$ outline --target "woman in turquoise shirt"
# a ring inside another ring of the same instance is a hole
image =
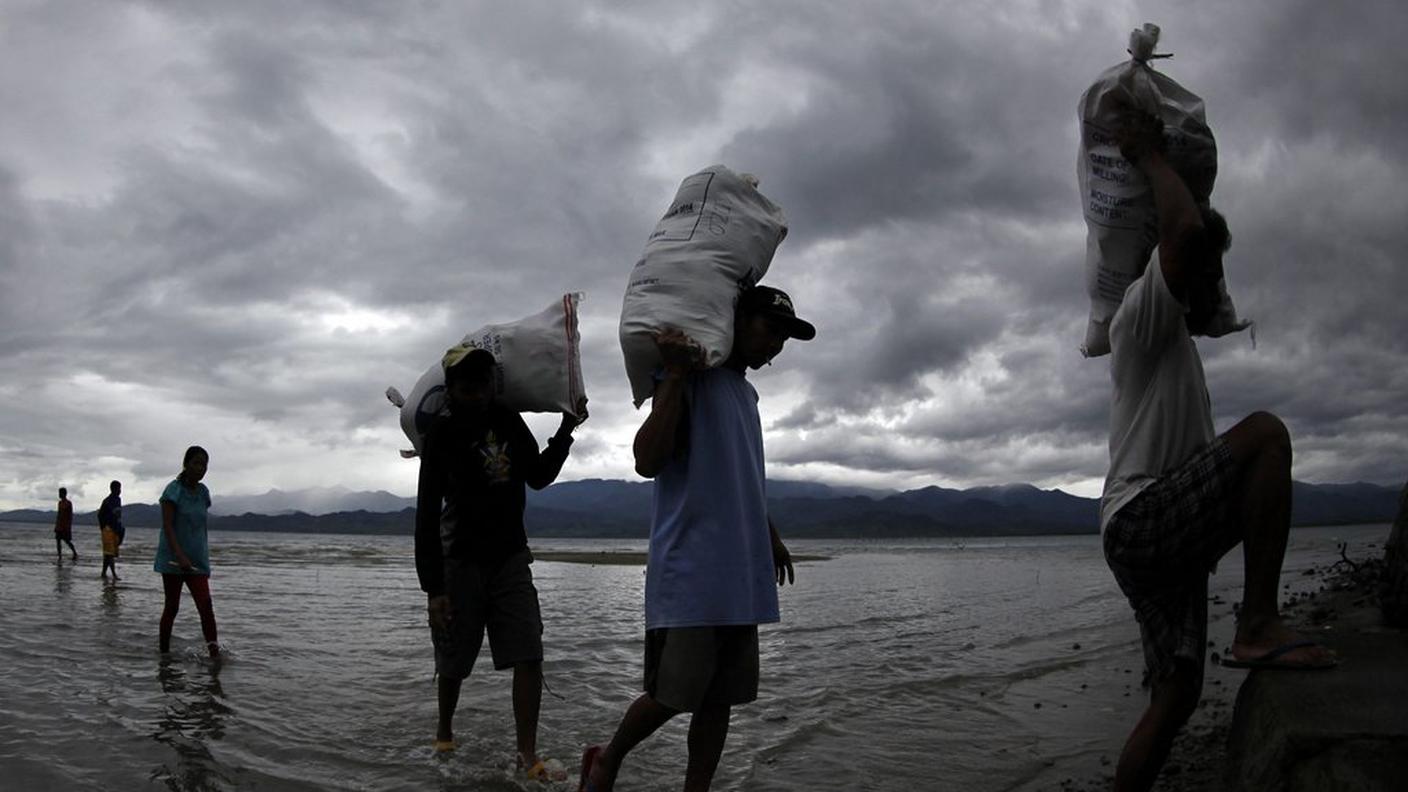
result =
[[[213,659],[219,656],[216,625],[209,588],[210,565],[208,548],[207,513],[211,502],[208,489],[201,482],[208,468],[209,455],[202,447],[192,446],[185,452],[182,473],[166,487],[160,499],[163,527],[159,539],[153,568],[162,575],[166,603],[160,621],[159,646],[162,653],[169,653],[172,628],[179,608],[181,588],[184,584],[190,591],[199,613],[208,652]]]

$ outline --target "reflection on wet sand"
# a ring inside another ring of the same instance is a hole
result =
[[[72,585],[72,573],[73,567],[64,563],[64,559],[60,558],[55,565],[55,578],[54,591],[57,596],[65,597],[70,593]]]
[[[233,782],[223,774],[206,743],[224,738],[224,719],[231,711],[224,701],[225,696],[219,678],[220,664],[202,660],[196,661],[196,667],[188,670],[173,658],[162,658],[158,667],[157,678],[166,700],[165,707],[152,735],[153,739],[170,747],[176,754],[176,767],[164,764],[153,769],[149,779],[164,782],[169,788],[185,790],[211,790],[232,788]]]

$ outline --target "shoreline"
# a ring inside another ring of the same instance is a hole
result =
[[[624,566],[645,566],[647,559],[647,553],[643,551],[542,551],[532,550],[534,561],[578,564]],[[825,561],[831,560],[830,556],[810,554],[794,554],[791,558],[794,563]]]
[[[1198,708],[1175,742],[1166,763],[1152,789],[1156,792],[1205,792],[1229,789],[1235,774],[1230,746],[1237,703],[1242,686],[1251,679],[1251,672],[1221,667],[1221,658],[1230,656],[1230,646],[1216,646],[1209,640],[1209,661],[1206,668],[1204,686]],[[1372,610],[1377,618],[1375,561],[1382,555],[1382,542],[1366,544],[1364,551],[1378,551],[1379,555],[1339,561],[1327,565],[1310,567],[1293,578],[1282,577],[1282,616],[1308,638],[1333,632],[1338,622],[1355,622]],[[1088,775],[1067,778],[1052,788],[1067,792],[1093,792],[1111,789],[1121,744],[1110,746],[1109,763],[1093,769]],[[1227,603],[1218,598],[1209,602],[1210,607],[1225,607],[1234,619],[1240,603]]]

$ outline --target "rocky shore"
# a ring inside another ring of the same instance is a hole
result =
[[[1381,653],[1374,644],[1385,642],[1408,649],[1408,635],[1383,627],[1376,597],[1383,564],[1377,557],[1353,558],[1343,555],[1336,563],[1306,570],[1296,578],[1283,580],[1283,614],[1305,634],[1338,650],[1342,656],[1341,667],[1329,672],[1253,672],[1221,667],[1220,660],[1230,654],[1230,646],[1211,646],[1203,697],[1199,707],[1175,745],[1155,788],[1156,792],[1228,792],[1268,788],[1373,790],[1393,788],[1376,786],[1373,781],[1335,786],[1264,786],[1266,774],[1281,772],[1267,765],[1281,760],[1276,756],[1290,749],[1269,744],[1285,737],[1267,732],[1283,728],[1251,713],[1267,710],[1272,722],[1283,718],[1275,699],[1294,696],[1296,708],[1306,718],[1336,718],[1335,711],[1315,713],[1310,705],[1301,707],[1305,689],[1367,673],[1364,661],[1353,652]],[[1067,792],[1093,792],[1111,789],[1118,746],[1112,746],[1111,753],[1088,776],[1066,779],[1053,788]],[[1387,713],[1373,726],[1388,741],[1408,738],[1403,721]],[[1224,608],[1234,614],[1239,604],[1213,599],[1209,609]],[[1408,683],[1408,665],[1398,666],[1401,683]],[[1256,673],[1272,681],[1272,686],[1253,683]],[[1380,552],[1379,544],[1364,547],[1370,553]]]

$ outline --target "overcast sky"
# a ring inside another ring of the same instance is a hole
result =
[[[592,410],[563,476],[632,478],[629,441],[644,413],[632,409],[615,331],[624,285],[644,242],[683,176],[717,161],[757,174],[792,226],[766,280],[789,291],[820,333],[757,374],[771,477],[900,488],[1025,482],[1096,496],[1107,465],[1108,358],[1082,359],[1084,230],[1075,180],[1076,99],[1100,71],[1123,60],[1129,30],[1148,20],[1164,27],[1162,70],[1204,97],[1222,157],[1215,197],[1234,229],[1227,279],[1241,314],[1257,320],[1257,332],[1201,342],[1219,432],[1259,407],[1282,415],[1294,436],[1297,479],[1401,485],[1408,472],[1407,149],[1408,6],[1397,0],[1342,5],[1311,0],[1161,3],[1061,2],[376,2],[0,0],[0,508],[48,507],[63,484],[87,510],[120,478],[128,501],[154,501],[190,443],[208,447],[214,496],[337,485],[412,495],[417,465],[396,453],[408,445],[383,389],[403,389],[468,329],[537,312],[566,291],[583,291],[583,361]],[[529,421],[544,440],[555,419]]]

